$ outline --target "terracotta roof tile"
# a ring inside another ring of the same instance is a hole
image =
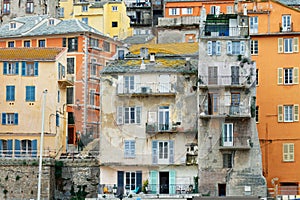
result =
[[[8,61],[12,60],[25,61],[29,60],[33,61],[53,61],[55,60],[57,55],[61,53],[64,49],[65,48],[0,48],[0,61]]]

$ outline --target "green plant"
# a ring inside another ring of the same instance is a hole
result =
[[[146,180],[143,182],[142,191],[143,193],[147,193],[148,188],[148,184],[149,184],[148,180]]]
[[[6,182],[8,179],[8,174],[5,178]]]
[[[16,181],[18,181],[21,177],[18,175],[16,177]]]
[[[8,190],[4,189],[3,192],[5,196],[8,192]]]

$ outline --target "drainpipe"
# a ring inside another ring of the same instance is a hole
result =
[[[84,52],[84,109],[83,118],[84,116],[83,125],[83,135],[86,135],[87,121],[87,106],[88,84],[88,37],[84,34],[85,41]]]

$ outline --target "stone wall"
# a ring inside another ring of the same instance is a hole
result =
[[[43,163],[41,187],[41,200],[64,199],[71,199],[71,197],[79,197],[96,198],[99,179],[99,165],[97,159],[68,159],[59,161],[52,159],[44,159]],[[37,199],[39,170],[39,159],[0,159],[0,200],[24,200]]]

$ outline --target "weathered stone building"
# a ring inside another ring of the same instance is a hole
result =
[[[205,22],[205,26],[200,28],[199,61],[198,73],[199,77],[199,132],[198,136],[199,154],[199,189],[202,194],[206,193],[212,196],[266,196],[266,184],[262,172],[261,154],[256,126],[255,117],[256,80],[255,71],[256,67],[254,62],[252,62],[250,56],[248,28],[248,17],[234,14],[223,14],[221,15],[207,15]]]

